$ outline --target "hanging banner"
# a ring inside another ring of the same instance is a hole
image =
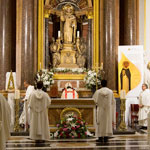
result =
[[[143,46],[119,46],[118,51],[118,80],[119,92],[120,94],[120,90],[125,90],[126,94],[126,98],[134,97],[138,97],[141,90],[142,85],[144,76],[144,68],[143,51]]]

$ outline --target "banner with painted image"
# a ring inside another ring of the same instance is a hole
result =
[[[126,96],[127,98],[132,97],[138,97],[141,90],[142,85],[143,81],[144,73],[144,69],[143,52],[143,46],[119,46],[118,49],[118,76],[119,92],[120,94],[120,90],[125,90],[127,95]]]

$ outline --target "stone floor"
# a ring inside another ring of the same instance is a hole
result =
[[[114,135],[113,138],[109,139],[109,142],[107,143],[102,143],[96,142],[96,138],[84,139],[71,139],[65,140],[51,139],[48,141],[44,143],[36,143],[32,140],[30,140],[28,136],[11,136],[10,140],[7,142],[7,146],[6,150],[59,150],[103,150],[108,150],[106,149],[113,150],[133,150],[146,149],[146,150],[150,149],[150,139],[145,131],[143,132],[136,132],[135,134],[129,135],[123,134],[125,135]]]

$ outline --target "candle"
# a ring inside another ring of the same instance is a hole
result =
[[[126,99],[126,91],[125,90],[121,90],[120,93],[120,98],[122,99]]]
[[[15,99],[20,99],[20,90],[15,90]]]
[[[80,31],[77,31],[77,38],[81,37],[80,36]]]
[[[100,68],[102,71],[103,69],[103,63],[102,61]]]
[[[60,31],[58,31],[58,38],[60,38]]]

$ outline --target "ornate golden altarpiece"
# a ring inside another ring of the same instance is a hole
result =
[[[87,125],[89,130],[92,132],[95,132],[95,121],[96,117],[95,112],[95,104],[93,99],[91,98],[82,98],[78,99],[52,99],[52,102],[48,110],[50,126],[50,130],[51,132],[55,132],[57,129],[57,123],[59,123],[61,118],[64,116],[65,116],[65,114],[73,112],[73,113],[77,113],[79,116],[80,117],[86,121],[88,125]]]

